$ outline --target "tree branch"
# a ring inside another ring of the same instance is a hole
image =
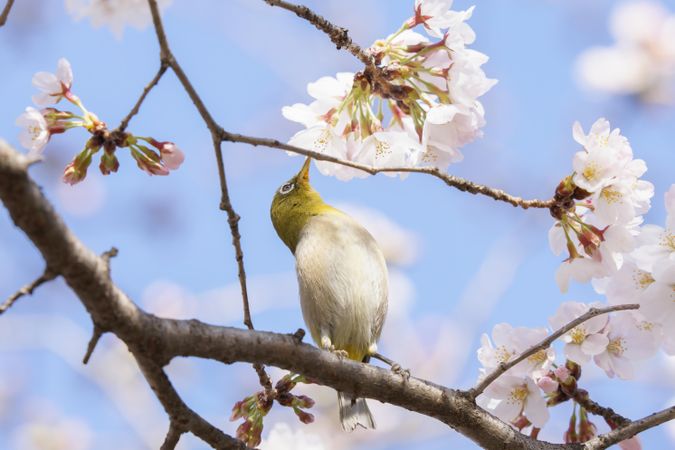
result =
[[[595,415],[603,417],[607,421],[619,426],[632,422],[628,419],[615,412],[612,408],[605,407],[590,399],[588,392],[583,389],[576,389],[572,398],[581,406],[589,412]]]
[[[387,172],[421,173],[430,175],[440,179],[447,185],[464,192],[484,195],[498,201],[502,201],[524,209],[533,208],[550,208],[555,205],[555,200],[540,200],[536,199],[528,200],[508,194],[502,190],[475,183],[465,179],[445,173],[434,167],[375,167],[337,158],[332,156],[286,144],[274,139],[253,137],[221,130],[221,137],[223,141],[244,143],[255,146],[263,146],[283,150],[310,157],[317,160],[326,161],[361,170],[372,175]]]
[[[129,113],[125,117],[115,131],[118,132],[124,132],[130,121],[139,111],[141,106],[149,92],[156,86],[168,68],[168,63],[165,61],[161,61],[158,71],[151,81],[145,86],[141,95]]]
[[[0,27],[4,26],[6,22],[14,2],[14,0],[7,0],[7,1],[3,10],[0,14]]]
[[[283,0],[262,0],[269,5],[279,7],[295,13],[299,17],[311,23],[318,29],[327,34],[338,50],[345,49],[360,60],[364,65],[374,67],[374,61],[360,46],[352,41],[348,34],[348,30],[335,25],[323,17],[315,13],[306,6],[293,4]]]
[[[164,441],[160,449],[161,450],[174,450],[180,439],[182,432],[172,423],[171,423],[168,431]]]
[[[630,438],[645,430],[655,427],[671,420],[675,419],[675,405],[668,408],[645,417],[641,419],[630,422],[615,429],[603,435],[598,436],[587,442],[584,446],[584,450],[598,450],[607,448],[613,445]]]
[[[16,292],[9,297],[0,307],[0,315],[7,311],[17,300],[24,296],[28,295],[32,295],[33,291],[38,287],[48,281],[53,280],[58,275],[47,268],[42,275],[32,282],[26,285],[21,288]]]
[[[489,374],[479,382],[477,386],[470,391],[474,398],[481,394],[489,385],[508,370],[524,360],[542,350],[546,349],[557,339],[577,326],[597,316],[617,311],[626,310],[634,310],[639,308],[639,304],[625,304],[621,305],[617,305],[604,308],[592,308],[584,314],[578,317],[556,331],[512,360],[501,364]]]

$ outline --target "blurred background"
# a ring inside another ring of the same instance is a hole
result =
[[[392,281],[390,311],[379,349],[418,376],[452,387],[468,388],[475,382],[479,365],[476,356],[480,335],[502,321],[518,326],[543,327],[563,300],[603,301],[589,286],[574,286],[568,294],[560,294],[553,277],[560,261],[548,248],[547,233],[553,220],[545,210],[523,210],[448,188],[435,178],[413,174],[405,180],[380,176],[344,183],[312,171],[312,182],[326,200],[356,215],[386,247]],[[128,128],[133,133],[176,142],[186,153],[185,165],[167,177],[149,177],[120,151],[120,171],[106,178],[92,169],[85,181],[73,187],[60,183],[63,167],[83,147],[87,134],[80,129],[53,137],[45,151],[45,161],[30,171],[76,235],[98,253],[116,245],[121,253],[112,262],[113,280],[145,309],[163,316],[200,319],[216,324],[242,326],[241,300],[226,214],[218,210],[219,188],[210,135],[171,71],[151,94]],[[656,194],[646,222],[664,224],[663,194],[675,179],[675,106],[642,102],[634,96],[610,96],[581,88],[575,77],[575,60],[588,46],[613,44],[607,21],[615,2],[573,0],[480,1],[470,22],[478,37],[473,47],[491,57],[483,70],[500,83],[482,98],[486,111],[485,137],[464,148],[465,160],[449,172],[528,198],[549,198],[560,179],[571,172],[571,159],[578,147],[571,137],[571,124],[578,119],[586,129],[602,115],[630,139],[636,157],[646,160],[650,171],[643,177],[655,184]],[[92,327],[88,314],[61,280],[55,280],[20,301],[0,319],[0,448],[12,450],[158,449],[169,421],[124,347],[114,336],[104,336],[87,367],[80,364]],[[354,56],[335,49],[326,36],[290,13],[253,0],[187,2],[174,0],[163,12],[172,49],[217,121],[230,131],[286,140],[300,128],[280,117],[281,106],[309,100],[305,84],[320,77],[361,68]],[[123,36],[72,18],[61,1],[17,0],[6,26],[0,29],[0,136],[18,148],[16,118],[32,100],[31,76],[38,71],[54,71],[59,57],[70,59],[75,77],[73,89],[89,109],[114,128],[129,110],[158,67],[158,49],[152,27],[124,29]],[[275,234],[268,215],[274,190],[301,167],[302,159],[271,149],[226,143],[223,150],[233,203],[239,215],[254,324],[260,329],[289,333],[304,325],[300,311],[292,256]],[[339,429],[334,391],[314,385],[295,388],[317,399],[315,424],[303,426],[289,409],[276,406],[266,421],[263,448],[342,449],[477,448],[472,442],[432,419],[370,400],[378,430],[348,434]],[[167,370],[187,404],[230,434],[238,424],[227,422],[233,403],[258,390],[256,374],[245,364],[229,366],[194,359],[173,361]],[[640,365],[635,381],[610,380],[590,364],[580,381],[594,400],[636,419],[675,402],[675,361],[661,355]],[[396,30],[412,14],[413,0],[305,0],[306,4],[337,24],[348,28],[353,39],[364,47]],[[43,272],[42,258],[2,209],[0,213],[0,301]],[[560,443],[572,404],[558,405],[539,437]],[[663,426],[640,435],[647,450],[675,446],[675,427]],[[184,435],[178,449],[205,449],[198,439]],[[475,2],[457,0],[454,9],[466,9]],[[675,0],[662,5],[675,13]],[[600,418],[594,421],[602,432],[606,427]],[[272,369],[275,380],[284,374]]]

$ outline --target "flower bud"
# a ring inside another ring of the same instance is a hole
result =
[[[297,395],[299,396],[295,396],[295,398],[294,405],[301,408],[307,409],[313,407],[315,403],[315,401],[311,398],[305,395]]]
[[[547,376],[545,376],[538,379],[536,383],[542,390],[544,393],[549,394],[554,392],[558,390],[558,382]]]
[[[314,417],[313,415],[302,410],[298,408],[294,408],[294,411],[297,416],[302,423],[307,424],[314,422]]]
[[[108,175],[113,172],[117,172],[119,168],[119,162],[117,158],[114,154],[115,153],[111,154],[106,151],[104,151],[101,157],[99,168],[103,175]]]
[[[158,155],[146,147],[137,145],[130,149],[131,151],[132,157],[136,160],[138,167],[142,170],[151,175],[158,175],[165,176],[169,174],[168,169],[161,164],[159,155]]]
[[[62,180],[66,183],[72,185],[80,182],[86,177],[87,171],[92,159],[92,154],[96,151],[89,148],[86,148],[76,156],[65,168]]]
[[[569,360],[566,360],[565,367],[570,371],[570,375],[576,379],[578,380],[580,378],[581,374],[581,366],[573,361]]]

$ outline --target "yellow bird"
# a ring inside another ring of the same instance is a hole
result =
[[[367,362],[377,350],[376,343],[381,333],[388,306],[388,274],[385,259],[375,240],[367,230],[348,215],[325,203],[309,183],[309,170],[311,161],[308,157],[300,172],[281,186],[275,194],[271,207],[271,218],[277,234],[295,256],[302,312],[306,324],[314,341],[322,348],[357,361]],[[365,428],[375,428],[375,423],[364,398],[352,398],[338,391],[339,416],[343,428],[351,432],[358,426]]]

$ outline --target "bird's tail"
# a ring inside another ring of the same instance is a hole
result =
[[[338,396],[339,416],[342,426],[345,431],[353,431],[358,425],[366,429],[376,429],[375,422],[364,398],[352,398],[338,391]]]

